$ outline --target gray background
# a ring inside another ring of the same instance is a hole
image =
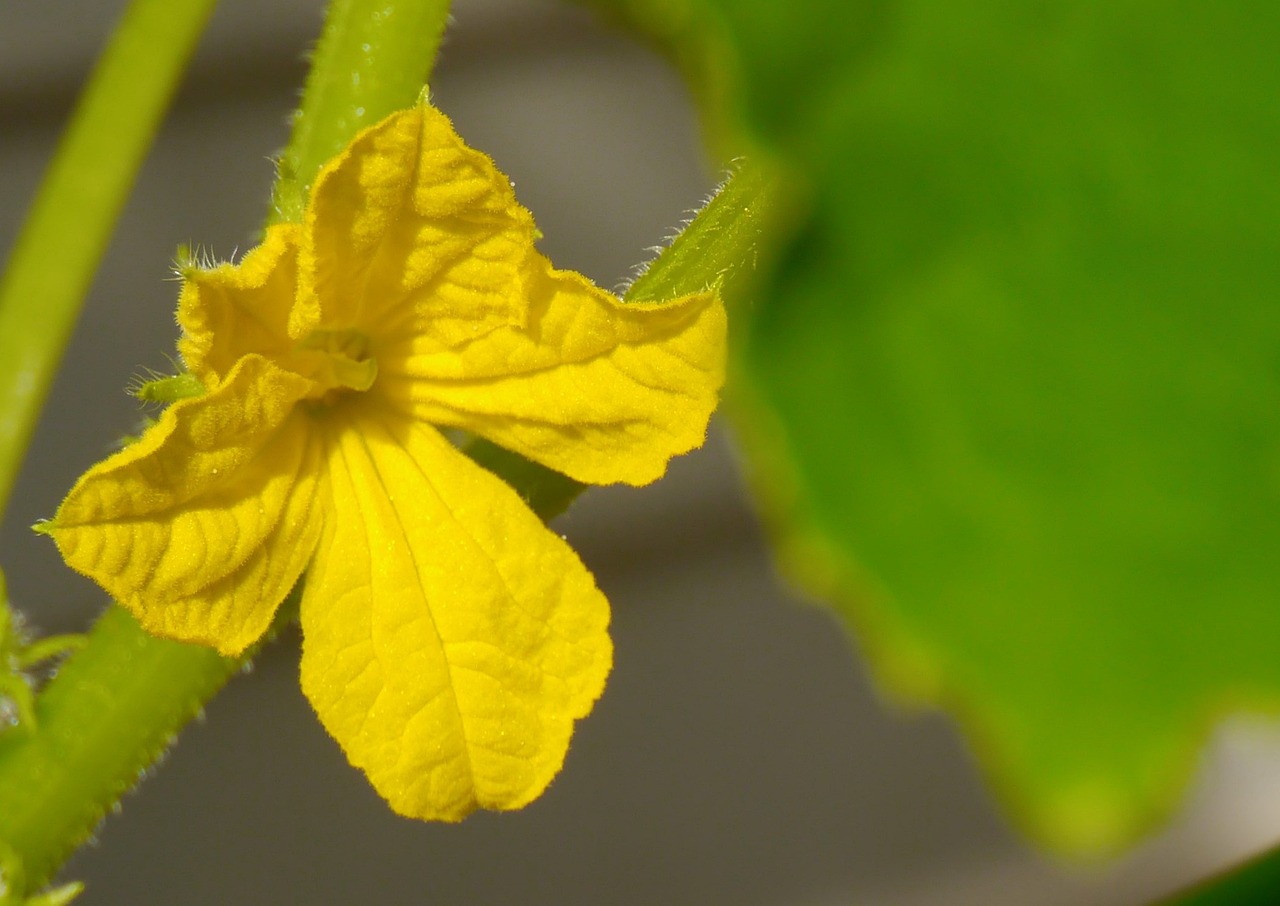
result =
[[[604,699],[577,732],[566,770],[544,798],[519,814],[475,816],[459,826],[423,825],[393,816],[324,734],[296,687],[297,637],[288,636],[224,692],[65,872],[90,884],[82,903],[679,904],[1117,904],[1138,902],[1280,837],[1280,741],[1274,728],[1242,721],[1217,737],[1187,810],[1174,827],[1118,865],[1068,868],[1035,854],[1007,828],[960,737],[937,715],[905,715],[878,698],[842,628],[775,578],[729,442],[718,427],[707,449],[677,462],[667,480],[647,490],[593,490],[556,526],[574,542],[614,603],[617,665]],[[224,0],[108,253],[5,523],[0,555],[14,600],[46,631],[77,631],[103,606],[98,589],[70,574],[27,525],[52,512],[74,478],[137,420],[138,408],[120,389],[144,367],[165,368],[175,337],[170,261],[178,242],[192,242],[225,259],[250,244],[273,175],[268,158],[286,140],[285,119],[304,75],[303,53],[320,27],[320,0]],[[659,60],[578,10],[531,0],[459,0],[432,92],[469,142],[494,156],[538,218],[551,258],[612,286],[708,192],[718,175],[703,155],[683,86]],[[7,249],[83,76],[123,4],[120,0],[0,0],[0,248]]]

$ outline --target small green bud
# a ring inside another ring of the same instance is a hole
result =
[[[137,381],[128,388],[131,395],[143,402],[167,404],[180,400],[202,396],[205,392],[205,386],[194,375],[185,372],[176,375]]]
[[[16,614],[9,605],[5,593],[2,574],[0,577],[0,733],[15,726],[28,733],[37,730],[33,681],[25,672],[40,663],[84,647],[87,642],[87,635],[58,635],[32,641],[25,630],[20,614]],[[45,521],[32,528],[47,535],[52,529],[54,523]],[[4,900],[0,898],[0,906],[4,906]]]

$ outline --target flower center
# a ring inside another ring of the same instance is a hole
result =
[[[312,398],[327,403],[335,402],[338,396],[350,391],[363,392],[371,388],[377,376],[377,363],[370,353],[370,341],[366,335],[354,330],[315,330],[299,343],[296,349],[306,365],[307,375],[319,385]]]

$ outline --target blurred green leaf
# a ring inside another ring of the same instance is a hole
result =
[[[1280,890],[1280,849],[1272,849],[1214,875],[1191,887],[1161,900],[1152,906],[1273,906]]]
[[[1280,122],[1280,5],[1136,2],[823,2],[740,0],[631,0],[623,12],[669,42],[692,73],[719,73],[702,85],[709,102],[733,95],[716,121],[724,148],[758,147],[778,159],[810,197],[748,310],[737,350],[738,417],[788,564],[849,617],[889,690],[955,711],[1016,817],[1041,841],[1084,856],[1114,851],[1169,812],[1189,779],[1212,720],[1231,707],[1275,709],[1280,693]]]

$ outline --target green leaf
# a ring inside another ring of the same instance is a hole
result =
[[[736,100],[720,118],[728,147],[761,147],[780,160],[812,199],[779,247],[737,346],[738,417],[789,563],[848,616],[886,685],[904,697],[951,708],[1022,825],[1052,847],[1086,856],[1114,851],[1170,812],[1195,767],[1198,748],[1218,714],[1241,707],[1275,710],[1280,691],[1280,139],[1274,100],[1280,87],[1280,7],[1249,4],[1006,2],[791,2],[634,2],[628,15],[681,44],[685,64],[709,54]]]
[[[1280,850],[1272,849],[1239,864],[1231,866],[1193,886],[1160,901],[1152,906],[1268,906],[1276,902],[1277,891],[1280,891]]]

